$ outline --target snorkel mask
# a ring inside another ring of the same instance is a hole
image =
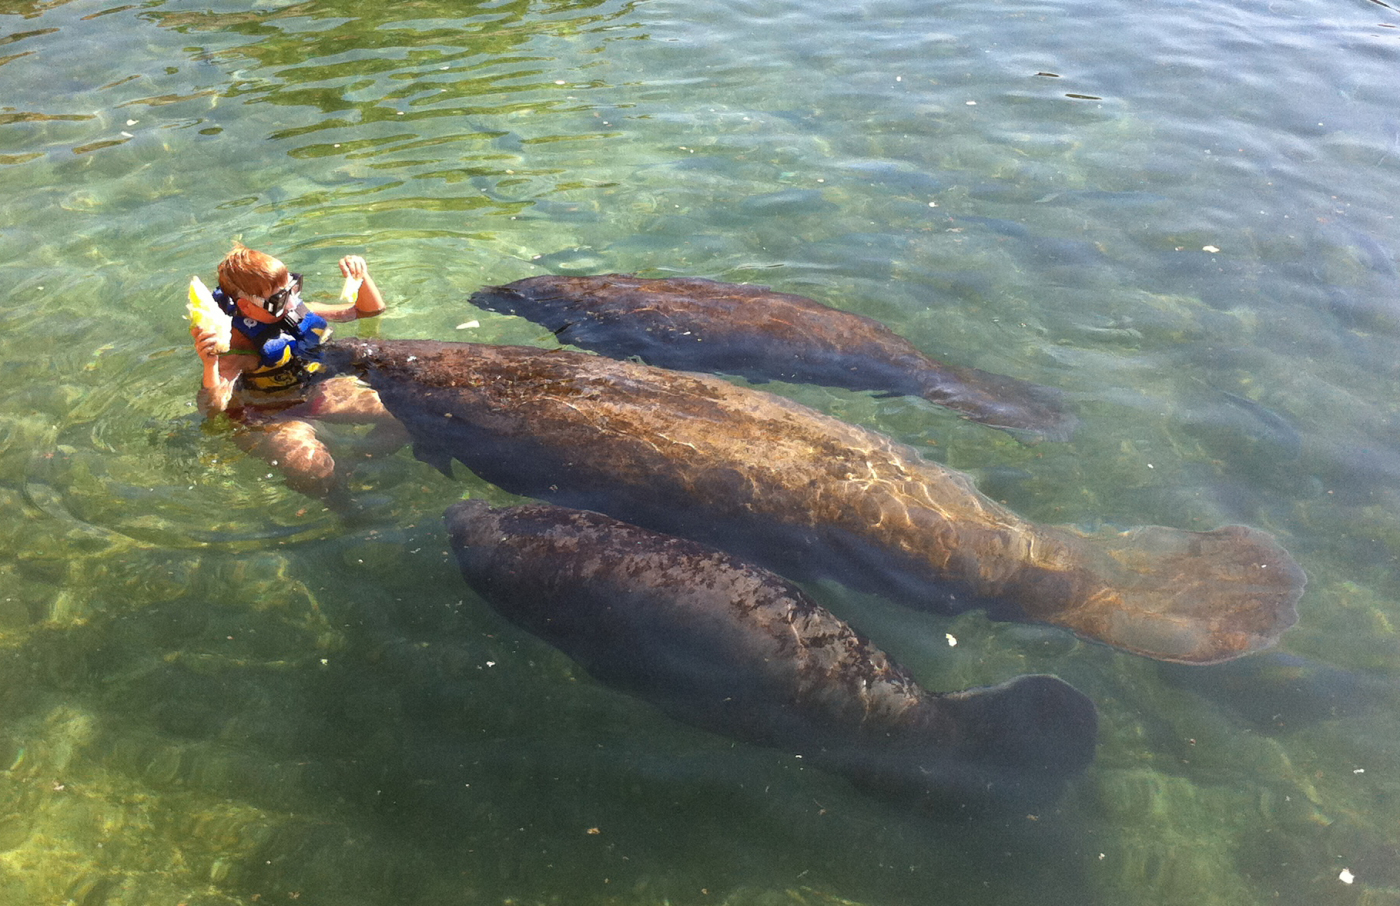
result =
[[[290,273],[292,283],[286,287],[265,298],[254,296],[247,297],[274,317],[282,319],[299,305],[303,282],[302,275],[298,273]]]

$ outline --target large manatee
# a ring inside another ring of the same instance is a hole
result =
[[[444,516],[464,578],[503,616],[566,653],[599,681],[649,701],[675,719],[705,729],[802,755],[808,762],[841,773],[862,788],[941,812],[951,807],[1032,806],[1052,800],[1094,757],[1097,717],[1088,698],[1053,676],[1023,676],[998,686],[937,695],[924,691],[912,676],[850,627],[782,578],[697,542],[654,533],[600,514],[543,504],[496,509],[480,501],[465,501],[449,507]]]
[[[359,372],[413,436],[415,455],[447,471],[454,456],[481,477],[509,491],[608,515],[661,532],[706,542],[790,576],[826,576],[943,613],[983,606],[995,618],[1047,622],[1132,652],[1171,661],[1211,664],[1268,646],[1293,622],[1305,578],[1293,560],[1266,533],[1237,525],[1200,533],[1155,526],[1095,535],[1033,524],[979,493],[966,475],[924,460],[913,449],[780,397],[705,375],[682,373],[563,350],[410,340],[347,340],[334,343],[327,361]]]
[[[724,283],[698,278],[647,279],[613,274],[594,276],[539,276],[478,290],[469,301],[485,309],[523,316],[548,328],[563,342],[618,358],[635,357],[658,367],[735,374],[761,381],[777,379],[924,398],[973,420],[1004,429],[1027,441],[1068,439],[1078,421],[1061,407],[1059,394],[1052,389],[971,368],[952,367],[926,356],[912,344],[871,318],[825,306],[808,298],[756,286]]]

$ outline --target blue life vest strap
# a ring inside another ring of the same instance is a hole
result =
[[[289,358],[319,360],[321,343],[330,335],[330,325],[324,318],[301,303],[276,322],[264,323],[245,316],[238,311],[235,301],[219,287],[211,293],[220,309],[231,316],[234,329],[251,342],[258,352],[261,367],[269,368],[287,364]]]

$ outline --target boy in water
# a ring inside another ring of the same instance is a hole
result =
[[[343,276],[362,280],[354,302],[338,306],[310,305],[301,300],[302,276],[290,273],[280,260],[238,244],[219,265],[215,301],[233,320],[229,351],[220,354],[216,331],[191,326],[195,347],[203,365],[201,402],[206,413],[225,412],[240,425],[233,436],[240,447],[282,469],[291,488],[335,503],[346,496],[345,478],[316,430],[314,421],[378,424],[377,434],[395,449],[407,441],[407,432],[386,410],[374,391],[351,376],[318,377],[317,349],[330,334],[330,321],[348,321],[380,314],[386,306],[362,256],[345,256],[339,263]]]

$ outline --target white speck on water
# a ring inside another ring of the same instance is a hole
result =
[[[1355,878],[1354,874],[1348,869],[1344,868],[1339,875],[1339,879],[1342,883],[1350,885],[1354,882]]]

